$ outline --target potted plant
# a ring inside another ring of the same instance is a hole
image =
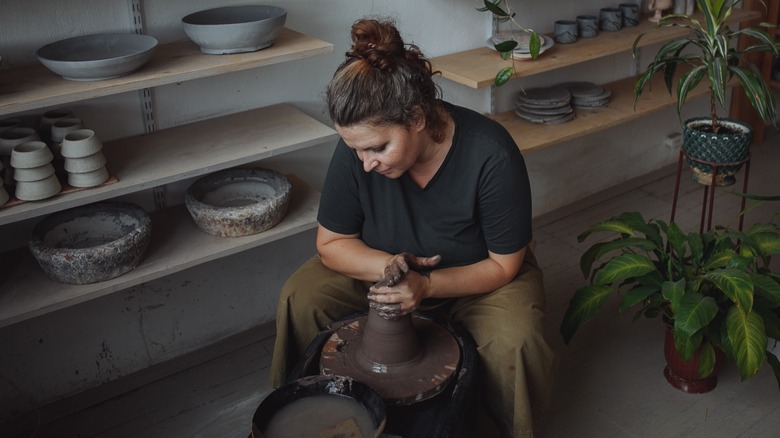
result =
[[[683,233],[677,224],[655,219],[647,221],[637,212],[628,212],[593,226],[578,237],[580,243],[595,233],[603,232],[612,233],[613,239],[596,242],[581,255],[580,266],[589,282],[574,293],[559,329],[567,345],[580,326],[598,314],[610,296],[621,294],[620,312],[635,309],[634,319],[660,317],[668,328],[670,345],[665,348],[679,354],[683,362],[689,362],[697,352],[697,373],[687,378],[665,369],[667,380],[678,388],[691,392],[703,392],[715,386],[713,378],[702,383],[696,381],[711,376],[718,366],[716,359],[720,354],[735,362],[743,380],[754,376],[765,362],[769,362],[780,384],[780,361],[767,347],[768,339],[780,340],[780,276],[770,270],[771,255],[780,253],[780,229],[775,221],[755,224],[743,232],[724,227],[717,227],[704,233]]]
[[[752,128],[743,122],[718,116],[718,108],[725,108],[727,90],[730,84],[739,83],[740,89],[765,124],[776,124],[776,104],[774,95],[757,66],[745,60],[745,54],[770,51],[774,56],[780,55],[778,45],[765,29],[775,26],[764,22],[759,26],[734,30],[726,22],[731,17],[734,7],[741,4],[743,0],[696,0],[700,15],[673,14],[662,17],[657,26],[661,28],[680,27],[690,31],[685,34],[662,45],[644,72],[638,78],[634,86],[635,105],[656,73],[662,72],[667,90],[676,95],[678,116],[692,90],[699,86],[709,87],[710,116],[693,118],[683,122],[683,149],[694,172],[694,179],[703,184],[711,184],[716,177],[715,185],[728,185],[734,182],[733,174],[739,170],[741,162],[747,159],[752,136]],[[633,44],[633,54],[637,55],[637,46],[645,34],[640,34]],[[740,37],[750,42],[743,46],[736,45]],[[734,162],[733,167],[720,165]],[[765,7],[764,0],[758,0]]]
[[[494,46],[504,60],[512,59],[512,64],[499,70],[496,75],[494,82],[497,87],[503,85],[511,79],[515,72],[514,58],[512,56],[513,52],[519,45],[518,38],[513,29],[517,29],[528,41],[528,46],[529,54],[532,59],[536,59],[540,53],[541,49],[541,37],[533,30],[522,26],[515,18],[516,15],[511,6],[508,0],[483,0],[484,6],[476,10],[483,12],[490,12],[499,23],[509,22],[511,25],[509,29],[506,33],[508,37],[499,41],[495,41]]]

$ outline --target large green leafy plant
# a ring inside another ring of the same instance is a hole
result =
[[[696,0],[701,15],[672,14],[663,17],[657,25],[662,28],[675,27],[686,28],[689,32],[662,45],[645,72],[638,77],[634,87],[635,103],[651,82],[652,76],[659,72],[663,72],[665,84],[670,94],[676,89],[677,110],[680,114],[690,92],[700,85],[709,87],[711,131],[717,134],[719,129],[717,110],[725,107],[728,86],[735,78],[747,99],[765,123],[774,125],[776,117],[776,104],[774,95],[757,66],[745,60],[745,55],[758,52],[771,52],[775,57],[780,56],[778,45],[766,30],[775,26],[764,22],[758,27],[750,27],[734,30],[726,23],[733,13],[734,7],[741,4],[743,0]],[[743,36],[750,42],[743,48],[739,48],[736,41]],[[637,56],[637,46],[645,34],[637,36],[633,46],[633,53]],[[685,65],[684,70],[677,77],[677,68]],[[758,0],[765,6],[763,0]]]
[[[685,233],[674,223],[668,224],[660,220],[645,221],[640,213],[628,212],[593,226],[578,237],[580,243],[595,233],[608,232],[613,238],[596,242],[581,256],[581,270],[590,282],[575,292],[560,327],[564,340],[568,344],[579,327],[599,313],[610,296],[621,295],[620,312],[635,309],[634,317],[662,317],[673,331],[675,345],[684,360],[689,360],[696,350],[700,349],[700,376],[707,376],[714,370],[715,349],[720,349],[735,362],[743,379],[751,378],[767,360],[780,383],[780,361],[767,347],[769,339],[780,340],[780,276],[770,270],[771,256],[780,253],[780,231],[774,222],[753,225],[745,232],[719,227],[704,233]]]
[[[515,73],[515,65],[512,56],[513,50],[518,46],[518,42],[514,35],[514,31],[522,32],[529,35],[529,53],[532,59],[536,59],[540,53],[541,47],[541,37],[533,30],[522,26],[516,19],[516,15],[508,0],[483,0],[484,6],[476,10],[491,13],[499,23],[509,22],[511,25],[508,31],[511,38],[493,45],[504,60],[512,60],[512,64],[499,70],[494,81],[495,85],[500,86],[509,81]]]

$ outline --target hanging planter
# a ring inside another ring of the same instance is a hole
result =
[[[719,133],[712,133],[712,121],[707,116],[687,119],[683,125],[683,150],[688,158],[688,163],[692,170],[692,179],[700,184],[710,185],[713,181],[713,172],[717,172],[715,176],[715,186],[726,186],[734,184],[735,180],[734,175],[738,172],[749,155],[749,148],[752,141],[752,128],[744,122],[725,118],[718,119],[719,127]]]

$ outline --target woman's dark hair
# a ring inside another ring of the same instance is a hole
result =
[[[396,124],[409,128],[422,117],[433,140],[437,142],[443,140],[445,123],[439,89],[432,79],[434,73],[430,62],[415,45],[405,44],[393,22],[370,19],[361,19],[354,23],[351,30],[352,47],[346,54],[346,59],[338,68],[326,90],[327,103],[331,119],[339,126],[348,126],[360,123],[369,123],[377,125]]]

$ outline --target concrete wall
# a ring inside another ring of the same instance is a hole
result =
[[[184,354],[255,326],[272,321],[279,287],[295,268],[314,253],[314,232],[307,232],[271,244],[0,330],[0,419],[61,398]],[[475,11],[481,0],[399,0],[387,1],[345,0],[272,0],[265,2],[288,8],[288,27],[336,44],[334,54],[153,89],[157,129],[281,102],[289,102],[327,124],[321,92],[348,48],[348,30],[353,21],[368,14],[395,17],[407,42],[418,44],[428,56],[437,56],[484,45],[492,30],[490,15]],[[662,147],[664,135],[679,130],[676,115],[671,110],[527,156],[534,191],[535,215],[545,213],[641,174],[648,173],[676,161],[676,152]],[[5,68],[35,63],[34,51],[44,44],[67,37],[94,33],[132,30],[129,0],[4,0],[0,20],[0,52]],[[143,133],[138,92],[67,104],[106,140]],[[633,61],[625,54],[518,81],[495,91],[495,111],[510,109],[516,89],[576,79],[607,82],[634,74]],[[146,0],[142,2],[145,31],[165,43],[186,38],[178,22],[187,13],[220,5],[242,3],[211,0]],[[554,20],[598,11],[603,1],[564,0],[553,2],[541,0],[514,0],[520,22],[541,32],[551,32]],[[315,186],[320,186],[333,144],[327,144],[264,161],[264,165],[294,173]],[[471,90],[441,79],[445,99],[485,112],[491,111],[491,89]],[[23,246],[33,221],[1,227],[0,249]],[[169,204],[181,203],[181,194],[191,181],[184,181],[167,187]],[[153,204],[150,192],[127,197],[151,209]],[[46,110],[24,114],[32,118]]]

